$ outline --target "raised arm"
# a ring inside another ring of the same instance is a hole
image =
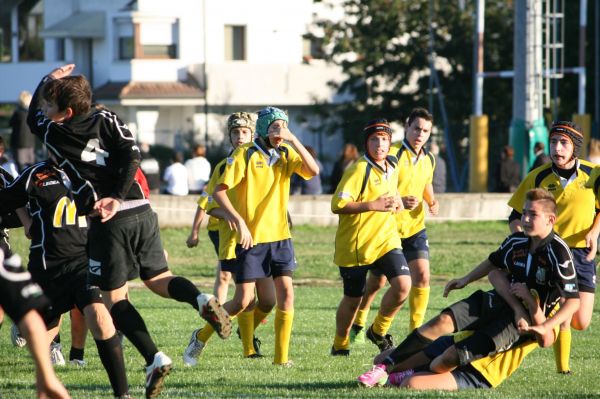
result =
[[[465,287],[472,282],[480,279],[486,276],[493,270],[498,269],[487,259],[482,262],[476,267],[464,276],[460,278],[451,280],[446,284],[443,295],[445,297],[447,297],[450,291],[457,289],[461,289]]]

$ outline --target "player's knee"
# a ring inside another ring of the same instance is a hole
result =
[[[591,322],[591,318],[581,318],[576,316],[572,319],[571,323],[571,327],[577,330],[581,331],[585,330],[590,326]]]
[[[442,312],[437,316],[426,324],[427,327],[438,329],[445,331],[452,332],[454,331],[454,321],[451,315],[446,312]]]

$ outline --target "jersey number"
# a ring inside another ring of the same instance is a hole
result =
[[[66,225],[74,225],[78,224],[80,228],[81,227],[87,227],[87,224],[85,216],[77,216],[77,211],[75,202],[64,195],[58,202],[55,211],[53,219],[53,227],[58,228],[63,227],[63,217],[66,213],[65,222]]]
[[[109,153],[100,147],[99,139],[90,139],[87,143],[84,149],[81,154],[82,161],[89,162],[95,162],[99,165],[106,166],[105,158],[108,158]]]

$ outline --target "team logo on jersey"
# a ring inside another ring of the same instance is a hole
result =
[[[259,160],[255,162],[255,168],[264,168],[264,162],[260,160]]]
[[[92,274],[99,276],[101,275],[101,262],[94,260],[90,258],[89,261],[89,272]]]
[[[338,193],[338,198],[344,199],[351,198],[351,197],[350,193],[341,191],[341,192]]]
[[[547,187],[546,189],[551,192],[557,190],[557,188],[556,184],[552,183],[550,183]]]
[[[562,263],[558,263],[559,267],[565,269],[567,269],[573,266],[571,265],[573,264],[571,260],[568,260]]]
[[[527,254],[526,250],[522,249],[518,249],[513,252],[512,259],[515,266],[524,267],[525,267],[525,265],[522,261],[520,262],[516,260],[527,256]]]
[[[60,184],[60,181],[57,180],[57,177],[54,171],[50,171],[46,170],[46,171],[35,172],[35,182],[36,186],[41,187],[43,187],[55,184]]]
[[[546,283],[546,269],[541,267],[537,269],[536,274],[536,283],[540,285],[545,285]]]
[[[564,289],[567,292],[577,292],[576,285],[573,283],[567,283],[569,284],[565,284]]]
[[[227,164],[229,165],[233,164],[234,160],[232,157],[228,157],[226,161]]]
[[[25,298],[34,297],[38,297],[43,294],[42,293],[42,289],[39,285],[35,283],[30,283],[32,284],[28,284],[21,289],[21,295]]]

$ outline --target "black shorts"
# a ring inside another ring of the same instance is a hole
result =
[[[494,290],[485,292],[478,290],[469,297],[455,303],[442,311],[450,313],[456,325],[456,331],[473,330],[474,334],[455,344],[459,357],[461,366],[479,358],[509,349],[520,337],[514,322],[514,312],[510,307]]]
[[[340,274],[343,280],[344,295],[350,297],[360,297],[364,295],[366,287],[366,281],[367,273],[370,271],[378,275],[385,275],[389,280],[398,276],[406,275],[410,277],[410,272],[405,257],[400,249],[395,249],[390,251],[378,259],[371,265],[344,267],[339,267]]]
[[[414,260],[421,259],[429,260],[429,254],[428,237],[425,228],[417,233],[409,237],[401,239],[402,245],[402,250],[407,261],[410,262]]]
[[[450,372],[456,381],[458,389],[489,389],[493,386],[485,379],[481,373],[469,364],[468,365],[460,366],[452,371]]]
[[[579,286],[579,291],[583,292],[594,293],[596,288],[596,267],[595,260],[587,261],[586,257],[589,253],[589,248],[571,248],[572,253]]]
[[[16,325],[25,314],[34,309],[39,310],[42,314],[49,304],[49,300],[43,293],[41,287],[31,279],[30,273],[26,272],[21,266],[17,267],[4,266],[0,263],[0,305]]]
[[[57,326],[61,315],[76,307],[82,312],[85,307],[94,303],[102,303],[102,299],[100,290],[97,285],[91,284],[88,278],[87,258],[64,264],[62,268],[65,272],[51,279],[45,279],[44,273],[39,274],[33,274],[33,278],[42,288],[49,299],[51,304],[50,308],[44,315],[44,321],[49,329]]]
[[[138,276],[144,281],[169,270],[164,254],[156,213],[147,205],[139,208],[135,208],[136,212],[123,217],[111,219],[105,223],[100,222],[100,218],[92,218],[88,234],[89,260],[89,273],[99,278],[99,286],[101,290],[108,291],[122,287],[126,282]]]
[[[236,284],[255,281],[262,278],[271,277],[292,276],[297,265],[293,245],[291,239],[288,239],[274,242],[257,244],[249,249],[243,249],[240,245],[236,245],[236,259],[226,266],[229,270],[221,269],[235,273],[235,280]]]
[[[219,233],[217,229],[217,231],[213,231],[209,230],[208,233],[209,238],[213,245],[217,258],[219,255]]]

